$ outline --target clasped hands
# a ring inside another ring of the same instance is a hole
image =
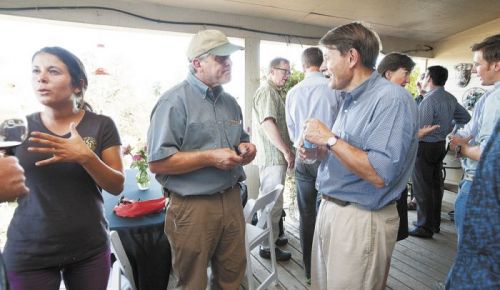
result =
[[[256,152],[256,148],[254,144],[245,142],[240,144],[234,149],[238,150],[232,150],[228,148],[221,148],[213,150],[213,156],[214,161],[213,163],[215,167],[223,170],[227,170],[231,169],[236,166],[241,165],[245,165],[251,162],[255,158]]]

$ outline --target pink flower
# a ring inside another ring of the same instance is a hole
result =
[[[134,154],[132,158],[133,160],[134,161],[140,161],[142,159],[141,155],[137,154],[135,154],[135,156]]]
[[[129,143],[128,145],[122,146],[122,153],[123,155],[127,155],[131,154],[132,148],[132,147]]]

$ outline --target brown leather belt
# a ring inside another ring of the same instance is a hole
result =
[[[351,202],[343,201],[333,197],[323,194],[322,193],[322,197],[324,200],[332,202],[342,207],[344,207],[351,204]]]
[[[165,197],[170,197],[171,194],[175,194],[175,195],[183,197],[187,197],[188,196],[183,196],[179,194],[174,191],[171,191],[164,187],[163,188],[163,192]],[[227,188],[217,192],[213,194],[207,195],[208,196],[219,194],[222,194],[234,189],[235,187],[239,186],[237,182],[236,184]],[[199,195],[191,195],[194,196],[201,196]]]

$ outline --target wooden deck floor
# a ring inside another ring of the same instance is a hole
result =
[[[386,289],[402,290],[409,289],[435,289],[435,282],[443,282],[452,263],[456,249],[456,236],[454,224],[446,213],[452,209],[452,205],[445,196],[443,204],[441,232],[434,235],[433,239],[422,239],[411,237],[397,243],[393,254],[389,276]],[[292,253],[292,260],[285,262],[279,262],[278,269],[280,284],[271,286],[267,289],[309,289],[306,283],[303,269],[301,264],[302,256],[299,237],[298,221],[290,216],[285,219],[285,225],[289,242],[286,249]],[[253,264],[256,269],[254,277],[256,281],[261,281],[270,267],[270,262],[259,257],[257,248],[252,253]],[[416,211],[409,211],[410,230],[413,227],[411,223],[416,220]],[[240,289],[246,289],[245,284]]]

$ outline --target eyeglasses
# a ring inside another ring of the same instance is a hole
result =
[[[276,67],[272,68],[275,69],[279,70],[284,71],[285,75],[291,75],[291,71],[290,70]]]

